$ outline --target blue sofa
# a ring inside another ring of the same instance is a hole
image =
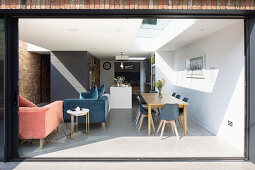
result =
[[[75,107],[86,108],[90,110],[90,112],[89,119],[90,123],[102,123],[103,128],[105,129],[105,122],[106,122],[109,110],[108,109],[108,97],[106,96],[101,96],[100,98],[96,99],[93,100],[84,98],[85,95],[86,97],[86,92],[85,92],[81,94],[80,99],[64,99],[63,102],[63,114],[64,122],[66,123],[71,122],[71,117],[67,112],[67,110],[71,110],[77,108]],[[84,123],[86,122],[86,118],[85,116],[81,116],[80,118],[79,116],[79,122]]]

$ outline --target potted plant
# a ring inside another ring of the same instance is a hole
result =
[[[158,98],[162,98],[162,89],[165,84],[165,79],[163,78],[162,80],[158,80],[156,83],[156,86],[159,91]]]
[[[117,84],[118,88],[120,85],[120,84],[124,82],[125,78],[124,76],[119,76],[116,78],[114,78],[114,80]]]

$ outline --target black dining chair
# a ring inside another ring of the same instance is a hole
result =
[[[177,94],[175,97],[178,99],[182,98],[181,97],[181,95]]]
[[[172,93],[172,96],[175,97],[176,93],[174,93],[176,92]]]

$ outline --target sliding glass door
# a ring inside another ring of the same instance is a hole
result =
[[[5,53],[4,37],[5,33],[4,28],[4,20],[2,19],[0,19],[0,160],[3,160],[4,156],[4,93],[4,65],[5,57],[4,51]]]

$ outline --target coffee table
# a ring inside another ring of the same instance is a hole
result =
[[[67,113],[70,114],[71,118],[71,133],[70,135],[72,140],[74,134],[76,133],[80,133],[78,131],[78,117],[81,116],[86,116],[86,120],[85,124],[86,128],[86,132],[85,132],[88,136],[89,132],[89,109],[83,108],[80,110],[67,110]],[[76,117],[76,132],[74,132],[74,117]]]

